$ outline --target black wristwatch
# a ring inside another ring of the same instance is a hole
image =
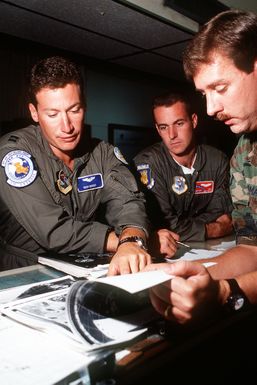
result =
[[[244,310],[248,307],[249,303],[247,298],[235,279],[228,279],[226,280],[229,284],[230,288],[230,294],[226,301],[224,305],[226,310],[233,313],[234,312],[238,312]]]
[[[128,242],[134,242],[138,244],[142,249],[147,250],[146,243],[144,239],[142,237],[138,236],[129,236],[131,237],[124,238],[121,240],[119,240],[118,247],[122,244]]]

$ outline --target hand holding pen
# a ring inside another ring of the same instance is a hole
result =
[[[190,249],[191,247],[188,245],[182,242],[176,240],[176,242],[177,244]]]

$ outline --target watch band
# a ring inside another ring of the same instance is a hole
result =
[[[119,241],[118,246],[116,247],[118,247],[122,244],[128,242],[132,242],[136,243],[143,249],[147,251],[146,243],[144,239],[142,237],[138,236],[131,236],[129,237],[124,238],[120,240]]]
[[[247,308],[249,304],[249,301],[240,287],[236,279],[229,279],[225,280],[227,281],[230,287],[230,294],[227,299],[224,305],[227,310],[231,312],[237,312]]]

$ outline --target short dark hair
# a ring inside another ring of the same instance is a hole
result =
[[[155,97],[152,104],[152,111],[156,108],[161,106],[168,107],[172,106],[178,102],[181,102],[185,104],[188,114],[191,115],[194,113],[194,107],[192,102],[191,102],[189,93],[185,92],[170,91]]]
[[[37,105],[36,95],[41,89],[46,87],[54,89],[55,88],[62,88],[69,84],[75,84],[79,85],[80,89],[81,96],[81,101],[84,105],[85,102],[84,97],[84,89],[83,78],[81,73],[76,64],[68,59],[60,56],[53,56],[41,60],[33,66],[30,74],[29,85],[29,99],[33,104]]]
[[[257,57],[257,15],[253,13],[239,10],[229,10],[218,14],[205,24],[202,27],[192,40],[190,41],[183,54],[183,60],[184,70],[187,78],[191,80],[196,74],[200,65],[210,63],[214,52],[220,52],[225,56],[233,60],[236,67],[244,72],[249,73],[253,71],[254,63]]]

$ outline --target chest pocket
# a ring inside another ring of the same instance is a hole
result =
[[[102,192],[104,185],[103,177],[101,173],[98,172],[79,176],[75,179],[73,183],[74,187],[74,193],[76,197],[76,202],[74,205],[74,209],[75,213],[77,219],[83,221],[94,220],[96,212],[100,204]]]

